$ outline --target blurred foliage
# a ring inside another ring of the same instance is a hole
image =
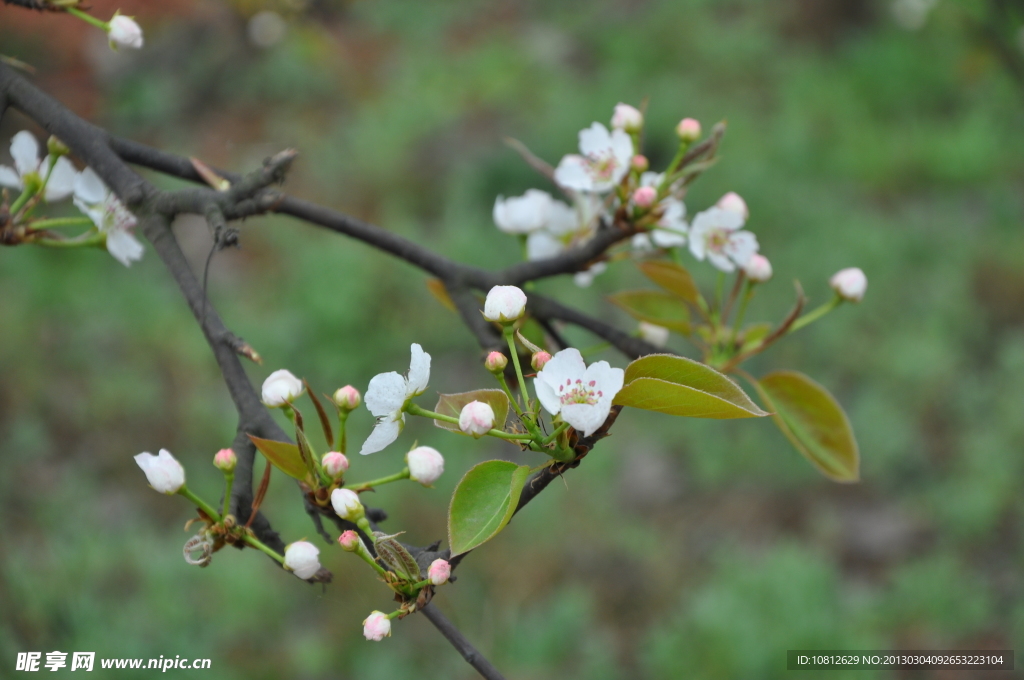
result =
[[[25,18],[13,8],[0,9],[2,49],[36,65],[41,86],[116,133],[223,166],[246,168],[287,145],[303,152],[287,188],[482,266],[513,262],[515,251],[489,220],[493,197],[544,185],[501,141],[516,136],[550,162],[573,150],[578,129],[609,116],[614,103],[649,100],[647,148],[655,168],[673,152],[673,125],[683,116],[730,123],[721,163],[694,186],[686,201],[692,215],[731,189],[743,194],[777,279],[759,294],[748,318],[778,319],[792,301],[791,279],[800,278],[814,305],[828,298],[827,277],[842,266],[861,266],[871,282],[863,305],[843,308],[754,361],[753,373],[791,367],[814,376],[848,407],[862,450],[862,482],[845,487],[823,480],[767,422],[690,421],[628,411],[598,450],[464,565],[437,602],[510,678],[782,678],[787,648],[1020,648],[1024,637],[1021,546],[1024,404],[1024,92],[964,25],[957,3],[940,3],[916,33],[897,27],[886,4],[859,0],[651,0],[644,2],[257,2],[130,6],[147,33],[146,50],[112,55],[101,37],[84,31],[51,46],[65,17]],[[0,524],[0,657],[6,666],[22,650],[96,651],[99,657],[210,656],[218,678],[471,678],[473,673],[422,617],[405,618],[383,644],[364,643],[358,623],[388,595],[357,560],[325,545],[322,557],[337,579],[323,591],[286,576],[259,555],[225,550],[202,572],[179,558],[187,506],[150,492],[130,456],[166,446],[186,464],[192,489],[211,499],[220,493],[211,456],[233,436],[234,412],[203,340],[154,252],[128,271],[105,254],[17,249],[0,252]],[[208,282],[213,303],[268,362],[249,371],[256,381],[285,366],[325,391],[406,366],[411,341],[434,354],[432,389],[451,392],[490,385],[471,336],[428,294],[421,273],[362,245],[281,217],[244,223],[241,249],[216,256]],[[378,502],[393,512],[386,526],[423,545],[444,535],[444,508],[459,476],[482,457],[515,456],[498,442],[481,447],[419,423],[388,451],[352,462],[353,480],[390,473],[413,438],[444,451],[448,470],[436,489],[382,488]],[[645,285],[636,269],[620,264],[583,291],[567,280],[544,281],[536,288],[623,323],[634,323],[604,299],[610,292]],[[314,535],[289,479],[277,475],[265,507],[288,540]],[[248,17],[270,7],[289,22],[282,41],[261,49],[247,39]],[[185,218],[175,228],[198,271],[210,248],[206,226]],[[349,421],[356,441],[370,429],[370,417],[362,410]],[[0,125],[3,140],[26,124],[11,114]],[[702,285],[711,284],[710,267],[693,267]],[[593,339],[569,330],[580,346]]]

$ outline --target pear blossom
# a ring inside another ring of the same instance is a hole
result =
[[[302,395],[305,390],[304,383],[286,369],[279,369],[268,376],[262,386],[262,402],[269,407],[274,408],[283,406]]]
[[[370,435],[365,441],[360,451],[361,455],[368,455],[382,450],[396,440],[405,424],[404,406],[413,397],[423,393],[426,389],[429,381],[431,356],[425,352],[419,344],[413,343],[411,347],[411,357],[410,368],[405,376],[395,372],[381,373],[371,379],[365,395],[366,406],[376,418],[376,423]]]
[[[638,207],[644,209],[651,207],[652,206],[657,196],[657,192],[654,187],[646,186],[641,186],[634,191],[632,198],[634,204]]]
[[[324,453],[321,462],[324,471],[331,479],[339,479],[349,468],[350,464],[347,457],[343,454],[335,451]]]
[[[648,158],[641,154],[636,154],[631,160],[631,167],[637,172],[642,173],[648,170],[650,166]]]
[[[745,266],[758,249],[758,244],[754,233],[740,230],[744,223],[743,214],[716,206],[696,215],[690,228],[690,251],[699,260],[709,259],[714,266],[724,272],[734,271],[736,265]]]
[[[644,121],[643,114],[633,106],[619,102],[615,107],[611,121],[612,128],[624,130],[628,133],[633,133],[638,132],[642,129]]]
[[[433,561],[429,566],[427,576],[433,586],[439,586],[449,581],[451,571],[450,563],[444,559],[438,558]]]
[[[664,347],[667,343],[670,333],[669,329],[652,323],[641,321],[639,324],[639,333],[641,338],[650,344],[659,347]]]
[[[441,475],[444,469],[444,458],[435,448],[424,446],[413,448],[406,456],[406,460],[410,473],[410,479],[428,487],[432,485]]]
[[[551,415],[560,414],[563,420],[586,436],[590,435],[602,425],[608,416],[614,397],[623,386],[625,372],[619,368],[613,368],[605,361],[596,362],[587,367],[579,351],[574,348],[567,348],[555,354],[534,379],[535,390],[542,405]]]
[[[358,390],[350,385],[340,388],[333,394],[333,400],[338,407],[345,411],[354,411],[361,403],[361,396]]]
[[[574,282],[578,287],[583,288],[589,287],[592,283],[595,277],[604,272],[607,268],[606,262],[597,262],[588,269],[574,274]]]
[[[472,401],[462,408],[459,418],[459,427],[464,433],[469,434],[475,438],[480,438],[495,426],[495,413],[489,404],[478,401]]]
[[[739,213],[743,216],[744,221],[749,220],[749,210],[747,205],[743,198],[736,193],[730,191],[721,197],[716,204],[717,207]]]
[[[343,519],[354,521],[362,517],[366,513],[357,493],[349,489],[344,489],[340,488],[334,490],[331,495],[331,503],[337,515]]]
[[[771,279],[773,272],[770,261],[765,256],[758,254],[754,254],[750,259],[743,269],[747,277],[752,281],[756,283],[762,283]]]
[[[226,473],[230,473],[233,472],[237,464],[237,457],[233,450],[228,448],[218,451],[215,455],[213,463],[215,467]]]
[[[571,207],[556,201],[543,228],[531,232],[527,239],[527,259],[532,261],[554,257],[572,246],[587,242],[594,234],[600,218],[606,211],[602,198],[594,193],[576,193]]]
[[[134,216],[90,167],[74,177],[74,204],[92,220],[100,232],[106,235],[106,247],[112,256],[127,267],[134,261],[141,260],[144,250],[142,245],[131,232],[138,222]]]
[[[527,297],[521,289],[515,286],[493,286],[486,296],[483,314],[486,320],[505,323],[513,321],[521,317],[525,310]]]
[[[696,119],[690,118],[684,118],[676,125],[676,132],[681,141],[685,143],[691,143],[701,137],[701,125]]]
[[[840,297],[847,301],[854,302],[860,302],[863,298],[866,291],[867,281],[865,274],[860,268],[846,268],[833,275],[830,280],[830,285]]]
[[[686,244],[689,227],[685,220],[686,211],[684,203],[677,197],[670,195],[662,199],[656,209],[661,214],[649,234],[638,234],[633,238],[632,243],[633,248],[639,250],[647,250],[656,247],[665,248],[680,247]],[[641,189],[646,188],[654,190],[661,184],[665,174],[652,172],[644,172],[640,178]]]
[[[351,530],[347,530],[339,536],[338,541],[341,547],[345,550],[350,552],[354,552],[358,551],[361,543],[361,539],[355,531]]]
[[[366,640],[373,641],[380,641],[387,637],[391,637],[391,622],[387,615],[379,611],[373,611],[363,622],[363,630]]]
[[[485,368],[490,372],[495,374],[500,373],[505,369],[508,363],[508,360],[502,352],[492,351],[487,356],[485,360]]]
[[[534,354],[531,358],[531,367],[536,371],[541,370],[552,358],[551,354],[543,350]]]
[[[309,579],[320,570],[321,566],[318,560],[319,549],[311,543],[306,541],[298,541],[288,545],[285,550],[284,559],[284,566],[301,579]]]
[[[49,176],[43,195],[47,202],[59,201],[72,194],[77,173],[73,165],[63,156],[57,157],[51,172],[50,165],[54,157],[48,154],[41,162],[39,158],[39,146],[35,137],[27,131],[22,130],[14,135],[11,142],[10,151],[14,164],[14,168],[0,165],[0,186],[24,191],[27,178],[30,184],[36,183],[41,184],[49,172]]]
[[[134,456],[135,461],[145,474],[150,485],[156,491],[169,495],[175,494],[185,483],[185,471],[181,465],[167,449],[160,449],[159,454],[155,456],[147,451]]]
[[[143,47],[143,34],[141,28],[132,18],[118,14],[113,17],[109,23],[108,36],[111,47],[116,50],[118,46],[133,48],[137,49]]]
[[[526,234],[544,228],[554,213],[560,212],[561,208],[569,209],[569,206],[555,199],[549,193],[536,189],[529,189],[522,196],[506,198],[499,195],[495,202],[492,213],[495,224],[501,231],[512,234]]]
[[[589,127],[579,132],[579,144],[580,154],[571,154],[563,157],[554,173],[555,182],[567,189],[588,192],[605,192],[617,185],[629,170],[633,152],[633,144],[629,134],[623,130],[616,129],[611,132],[599,123],[595,122]]]

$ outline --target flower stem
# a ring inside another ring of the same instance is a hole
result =
[[[410,469],[407,467],[397,473],[377,479],[359,483],[346,485],[346,488],[356,492],[364,491],[384,484],[410,478]]]
[[[42,229],[62,227],[81,226],[93,226],[92,220],[87,217],[67,217],[65,218],[57,218],[38,220],[31,223],[30,226],[34,229]]]
[[[387,572],[370,554],[364,543],[360,538],[358,549],[355,551],[358,556],[373,567],[382,578]]]
[[[546,445],[557,439],[569,426],[569,423],[563,422],[547,437],[543,440],[542,444]]]
[[[222,519],[221,515],[211,506],[197,496],[183,484],[176,494],[181,495],[193,503],[213,520],[219,523]]]
[[[225,472],[225,491],[223,505],[223,511],[222,515],[225,517],[229,514],[232,488],[234,480],[234,471],[230,472]]]
[[[664,197],[667,188],[669,188],[677,165],[681,163],[690,145],[688,142],[681,142],[676,154],[664,172],[662,181],[657,188],[657,195],[659,199]]]
[[[792,333],[824,316],[838,306],[843,302],[843,298],[836,294],[832,300],[811,311],[797,319],[788,329],[787,333]]]
[[[346,454],[346,429],[347,419],[349,415],[348,411],[339,408],[338,413],[339,429],[336,438],[335,450],[343,454]]]
[[[26,187],[23,191],[11,206],[9,210],[9,215],[13,216],[17,214],[32,197],[36,192],[31,189],[26,183]]]
[[[755,291],[755,283],[747,279],[744,294],[737,312],[733,328],[733,335],[735,338],[741,327],[747,307]]]
[[[110,28],[109,23],[98,19],[74,7],[69,6],[64,8],[66,12],[96,27],[101,29],[105,32],[109,32]]]
[[[526,390],[526,383],[522,372],[517,350],[514,340],[512,326],[508,325],[504,327],[503,332],[509,347],[517,378],[520,395],[522,397],[524,406],[528,403],[528,394]]]
[[[245,543],[263,552],[277,561],[282,564],[284,564],[284,557],[260,541],[254,536],[246,533],[242,536]]]
[[[494,374],[517,414],[522,418],[523,416],[523,412],[512,393],[502,372]]]
[[[87,232],[79,237],[68,239],[61,238],[57,239],[38,236],[33,237],[30,242],[36,245],[53,248],[104,247],[106,240],[106,235],[102,233],[91,233]]]

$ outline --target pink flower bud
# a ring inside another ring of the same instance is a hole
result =
[[[641,112],[633,106],[624,103],[620,103],[615,106],[611,122],[612,128],[621,129],[630,133],[639,132],[643,125],[643,116]]]
[[[420,446],[410,451],[406,456],[406,461],[410,471],[410,479],[426,486],[430,486],[442,475],[444,468],[444,460],[442,455],[435,449],[425,446]]]
[[[233,472],[237,464],[237,457],[231,448],[220,450],[215,456],[213,462],[214,466],[226,473]]]
[[[293,572],[298,577],[302,579],[311,578],[321,568],[318,559],[319,549],[311,543],[304,541],[298,541],[287,546],[285,550],[284,561],[285,567]]]
[[[475,438],[479,438],[485,434],[494,427],[495,415],[493,409],[489,404],[478,401],[472,401],[462,408],[459,419],[459,427],[464,433],[469,434]]]
[[[123,15],[115,15],[109,23],[108,36],[111,46],[116,49],[117,46],[136,48],[141,48],[143,45],[143,34],[141,29],[137,23],[131,18]]]
[[[531,365],[534,370],[537,371],[541,370],[552,358],[551,354],[545,351],[541,351],[534,354],[531,359]]]
[[[443,559],[435,559],[430,565],[428,569],[428,578],[432,585],[438,586],[447,582],[450,578],[451,568],[449,562]]]
[[[346,456],[339,452],[332,451],[324,454],[321,462],[325,473],[332,479],[336,480],[343,476],[348,469],[350,464]]]
[[[716,204],[719,208],[742,215],[744,220],[749,219],[749,211],[744,199],[734,192],[728,192],[720,198]]]
[[[144,451],[133,458],[146,475],[148,481],[152,488],[158,492],[170,495],[175,494],[185,483],[185,473],[183,468],[170,452],[165,449],[160,449],[158,457]]]
[[[379,611],[373,611],[363,622],[364,627],[363,632],[366,639],[372,641],[381,641],[383,638],[391,636],[391,622],[387,615]]]
[[[347,530],[341,534],[338,540],[339,543],[343,549],[350,552],[354,552],[358,551],[361,544],[361,540],[358,534],[352,530]]]
[[[754,254],[750,259],[744,269],[746,276],[752,281],[758,283],[762,283],[770,280],[773,274],[772,266],[767,258],[759,254]]]
[[[343,519],[351,521],[355,521],[363,517],[365,512],[357,493],[348,489],[336,489],[332,492],[331,499],[331,503],[337,515]]]
[[[676,126],[676,132],[681,141],[687,143],[692,143],[701,137],[701,125],[696,119],[690,118],[685,118]]]
[[[646,156],[638,154],[633,156],[631,160],[631,165],[634,170],[639,173],[645,172],[649,169],[650,165],[649,161]]]
[[[525,309],[527,298],[522,290],[514,286],[495,286],[487,293],[484,309],[484,316],[487,320],[505,323],[513,321],[521,317]]]
[[[505,355],[497,351],[493,351],[488,354],[485,361],[485,366],[488,371],[494,374],[502,373],[509,362]]]
[[[852,302],[860,302],[865,294],[867,285],[867,280],[865,275],[861,269],[857,268],[847,268],[836,273],[830,280],[830,285],[836,292],[841,297],[845,300]]]
[[[654,187],[644,186],[635,190],[632,197],[635,205],[644,209],[648,208],[653,205],[657,197],[657,191]]]
[[[338,407],[344,411],[352,411],[359,407],[361,400],[361,396],[359,391],[351,385],[346,386],[338,389],[333,396],[333,400]]]

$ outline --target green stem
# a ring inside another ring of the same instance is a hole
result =
[[[372,566],[382,578],[387,572],[370,554],[361,540],[360,539],[359,548],[355,552],[359,557]]]
[[[522,418],[523,416],[523,412],[512,393],[506,381],[503,373],[500,372],[495,374],[495,376],[505,393],[517,414]]]
[[[515,345],[512,326],[507,324],[503,329],[503,333],[509,346],[512,362],[513,361],[517,378],[520,394],[523,400],[524,407],[529,402],[525,379],[522,372],[517,349]]]
[[[836,294],[834,298],[829,302],[824,304],[799,318],[791,325],[787,333],[792,333],[807,325],[817,320],[833,310],[843,302],[843,298]]]
[[[93,226],[92,220],[87,217],[67,217],[65,218],[57,218],[38,220],[33,222],[29,225],[34,229],[42,229],[62,227],[81,226]]]
[[[726,276],[725,272],[720,271],[716,280],[715,293],[715,317],[716,321],[722,320],[721,316],[723,304],[724,285]]]
[[[663,198],[666,190],[671,184],[676,167],[683,159],[690,145],[688,142],[681,142],[676,154],[664,172],[662,181],[657,188],[658,199]]]
[[[197,496],[183,484],[177,493],[181,495],[196,505],[200,509],[216,522],[222,521],[221,515],[211,506]]]
[[[225,517],[229,514],[230,506],[231,494],[234,478],[234,471],[225,473],[225,483],[226,485],[223,504],[223,511],[222,515]]]
[[[269,547],[264,544],[252,535],[246,533],[242,536],[245,543],[263,552],[277,561],[282,564],[284,564],[284,557]]]
[[[755,288],[755,283],[748,279],[746,285],[743,298],[740,303],[735,320],[733,328],[733,337],[736,337],[741,327],[746,311],[748,305],[753,295]]]
[[[542,444],[546,445],[557,439],[569,426],[569,423],[563,422],[547,437],[543,440]]]
[[[78,237],[71,239],[63,239],[33,238],[30,242],[36,245],[53,248],[104,247],[106,240],[106,235],[102,233],[97,233],[93,234],[88,232]]]
[[[377,479],[359,483],[346,485],[346,488],[356,492],[360,492],[385,484],[410,478],[410,469],[407,467],[397,473]]]
[[[458,425],[460,420],[454,417],[445,415],[424,409],[413,403],[409,403],[406,408],[406,412],[412,415],[426,417],[445,422]],[[508,440],[521,441],[525,441],[534,439],[533,435],[508,433],[497,429],[491,428],[486,435]]]
[[[9,210],[9,215],[13,216],[18,214],[22,207],[37,193],[33,191],[27,186],[11,206]]]
[[[349,412],[340,408],[339,407],[338,414],[339,430],[336,439],[335,450],[343,454],[346,454],[346,425]]]
[[[96,27],[101,29],[105,32],[109,32],[110,28],[109,23],[98,19],[74,7],[65,7],[66,12]]]

